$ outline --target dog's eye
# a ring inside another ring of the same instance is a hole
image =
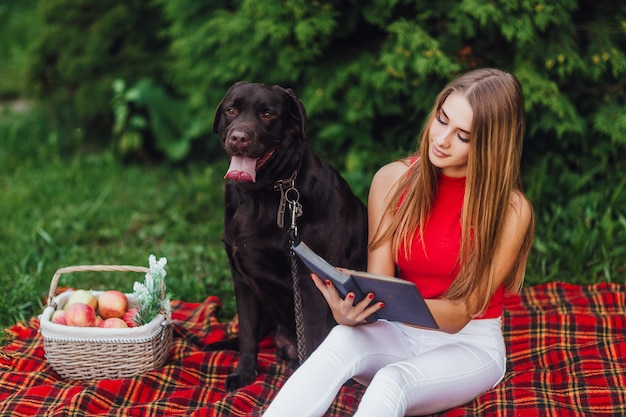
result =
[[[232,116],[237,115],[237,111],[236,109],[231,107],[232,108],[227,108],[225,109],[225,113],[230,116]]]
[[[261,113],[261,117],[265,119],[274,119],[276,116],[272,113],[268,111]]]

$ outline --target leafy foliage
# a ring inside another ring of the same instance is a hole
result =
[[[526,99],[531,154],[543,155],[546,151],[569,152],[575,160],[590,137],[624,148],[625,129],[623,76],[626,72],[626,7],[619,1],[563,0],[555,3],[542,0],[473,0],[429,2],[422,0],[313,1],[279,0],[204,3],[191,0],[112,1],[95,3],[84,0],[52,0],[38,3],[43,26],[32,49],[31,73],[40,94],[66,102],[73,101],[82,128],[97,124],[107,134],[113,125],[109,103],[113,81],[118,77],[136,89],[158,92],[158,98],[145,96],[144,106],[154,120],[144,120],[145,125],[122,138],[121,143],[151,150],[150,136],[159,143],[151,147],[175,160],[191,155],[193,138],[207,143],[214,109],[229,86],[239,80],[281,84],[294,89],[307,108],[312,145],[344,171],[349,161],[340,155],[362,155],[362,168],[373,169],[395,153],[415,149],[415,139],[436,92],[454,75],[476,67],[493,66],[514,72],[522,82]],[[179,122],[163,124],[166,112],[149,102],[171,104]],[[222,155],[216,146],[207,146],[211,159]],[[176,105],[180,97],[189,107]]]
[[[18,97],[27,87],[27,81],[22,74],[27,71],[27,50],[32,38],[37,32],[38,28],[36,14],[30,10],[36,7],[37,0],[3,0],[0,4],[0,45],[3,45],[0,49],[1,74],[0,81],[0,99],[12,99]]]
[[[194,135],[198,133],[198,123],[193,122],[190,118],[184,102],[175,99],[161,88],[149,80],[141,79],[133,86],[127,89],[124,80],[118,79],[113,82],[114,95],[113,106],[115,121],[113,128],[114,137],[117,141],[116,148],[119,154],[124,157],[135,154],[145,153],[149,149],[154,148],[156,152],[165,155],[170,161],[178,161],[188,156],[191,147],[190,143]]]
[[[493,66],[514,72],[522,81],[528,115],[528,154],[542,156],[547,152],[566,153],[575,162],[590,142],[607,144],[613,155],[624,155],[624,89],[622,81],[626,70],[624,63],[626,7],[619,1],[596,2],[568,0],[558,2],[498,0],[470,0],[442,2],[378,0],[356,2],[324,1],[311,2],[271,0],[261,2],[247,1],[210,8],[191,0],[157,0],[170,24],[166,29],[174,59],[167,65],[173,86],[185,96],[203,119],[210,121],[212,110],[230,84],[240,79],[281,84],[293,88],[306,105],[309,116],[309,131],[314,147],[350,176],[348,158],[360,158],[359,169],[372,170],[393,155],[414,149],[415,139],[436,92],[457,73],[481,66]]]
[[[89,131],[89,136],[97,138],[110,137],[112,122],[110,103],[112,94],[111,87],[114,79],[119,78],[135,81],[145,77],[162,82],[162,63],[166,58],[166,42],[157,35],[163,24],[159,10],[150,3],[142,0],[114,0],[103,2],[95,2],[88,0],[47,0],[38,2],[39,24],[41,28],[30,47],[29,77],[31,81],[31,88],[40,96],[55,103],[52,111],[59,107],[71,108],[76,123]]]

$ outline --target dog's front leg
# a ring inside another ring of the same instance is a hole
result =
[[[227,376],[225,383],[227,390],[232,391],[236,390],[253,382],[257,375],[257,369],[258,339],[261,325],[259,320],[261,307],[259,302],[249,289],[241,281],[236,279],[234,285],[239,320],[239,344],[240,358],[234,372]]]

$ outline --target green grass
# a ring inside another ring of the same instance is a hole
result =
[[[60,267],[83,264],[124,264],[148,266],[148,256],[166,257],[168,261],[166,282],[173,298],[199,302],[209,295],[221,295],[226,316],[235,312],[230,275],[221,241],[223,177],[225,166],[205,166],[198,164],[184,167],[124,165],[112,157],[108,152],[63,156],[50,150],[21,156],[22,164],[7,163],[21,154],[3,147],[0,153],[0,165],[11,169],[0,168],[0,185],[3,195],[0,201],[0,290],[3,294],[0,304],[0,324],[3,328],[40,313],[54,273]],[[140,273],[76,273],[62,276],[59,285],[90,289],[116,288],[125,292],[132,292],[133,281],[144,280]]]
[[[626,164],[623,156],[617,156],[612,162],[602,158],[580,157],[580,167],[575,169],[567,166],[562,156],[546,153],[533,166],[527,167],[525,183],[528,195],[534,205],[536,217],[535,239],[527,270],[526,281],[528,285],[552,281],[564,281],[577,284],[589,284],[599,282],[626,283]]]

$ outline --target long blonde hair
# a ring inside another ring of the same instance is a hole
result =
[[[450,82],[439,94],[419,139],[418,160],[409,167],[406,175],[401,178],[387,209],[387,214],[392,213],[389,226],[384,230],[378,230],[371,244],[373,249],[391,238],[393,253],[397,255],[403,243],[406,252],[412,246],[408,243],[417,232],[423,235],[438,188],[439,169],[429,162],[429,129],[447,97],[454,92],[465,96],[473,111],[467,167],[466,187],[461,220],[462,231],[459,257],[460,271],[445,295],[450,300],[462,300],[467,303],[471,314],[478,315],[486,310],[492,290],[494,270],[493,256],[502,234],[503,226],[513,191],[525,199],[521,188],[520,163],[525,125],[522,90],[518,80],[511,74],[499,70],[487,68],[471,71]],[[526,263],[534,234],[534,216],[531,216],[531,223],[516,261],[505,280],[505,290],[512,292],[519,291],[523,284]]]

